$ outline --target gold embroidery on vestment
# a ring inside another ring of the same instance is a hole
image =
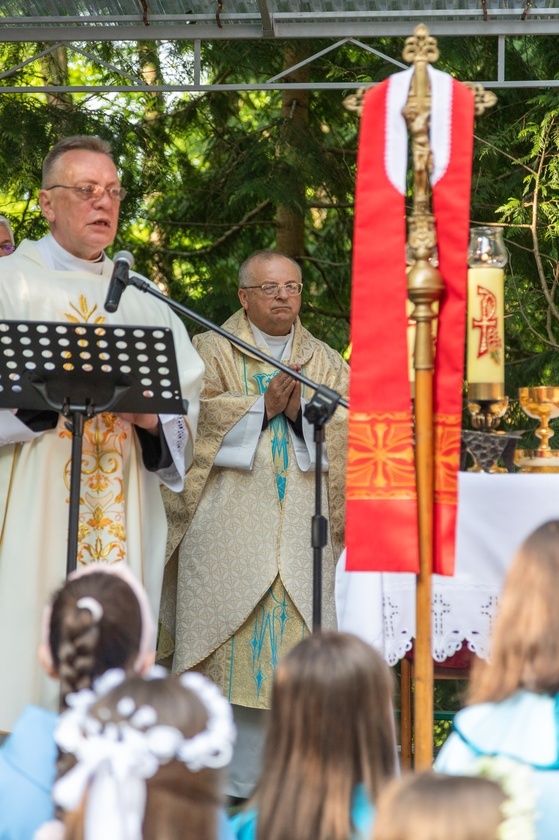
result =
[[[78,563],[87,564],[93,561],[110,563],[125,559],[126,554],[126,534],[123,483],[124,443],[129,435],[127,425],[122,423],[114,413],[106,412],[87,421],[84,426],[81,471],[80,509],[78,531]],[[69,303],[71,312],[64,313],[71,323],[104,323],[106,319],[103,314],[97,314],[99,306],[88,304],[86,297],[80,294],[77,304]],[[70,487],[71,458],[69,458],[64,467],[64,480],[66,488]],[[64,426],[59,431],[59,436],[71,438],[70,432]]]

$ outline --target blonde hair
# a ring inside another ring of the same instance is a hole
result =
[[[515,557],[506,578],[492,640],[490,663],[479,661],[474,667],[468,699],[469,703],[498,702],[511,696],[521,688],[535,692],[555,694],[559,692],[559,611],[554,600],[559,589],[559,521],[550,521],[537,528],[524,542]]]
[[[80,150],[91,151],[96,153],[105,155],[112,159],[112,152],[110,144],[101,138],[93,135],[77,135],[64,138],[56,143],[45,157],[42,169],[42,185],[43,189],[48,189],[49,181],[55,170],[58,162],[63,155],[69,151]]]
[[[497,783],[484,778],[465,776],[446,776],[428,771],[409,775],[394,781],[385,789],[379,798],[372,840],[455,840],[496,840],[498,828],[502,821],[501,807],[505,800],[504,792]]]
[[[193,772],[176,759],[160,766],[154,776],[146,780],[147,797],[142,829],[143,840],[217,840],[218,807],[222,804],[220,774],[218,770],[206,768]],[[103,726],[125,720],[118,710],[119,700],[132,697],[138,707],[152,707],[157,714],[157,725],[167,725],[178,729],[187,739],[204,730],[208,721],[207,709],[197,694],[181,684],[178,676],[171,676],[165,679],[146,680],[139,676],[131,676],[96,702],[91,713]],[[87,795],[77,812],[66,815],[66,840],[83,840]]]
[[[396,754],[392,708],[392,678],[388,667],[376,651],[357,637],[343,633],[317,633],[305,639],[279,662],[273,684],[268,736],[264,753],[262,775],[254,800],[258,810],[257,840],[348,840],[352,833],[351,818],[351,801],[356,785],[362,782],[372,803],[384,785],[395,774]]]

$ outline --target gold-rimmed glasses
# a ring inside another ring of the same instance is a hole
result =
[[[59,185],[52,185],[44,189],[48,191],[54,189],[59,188],[71,190],[81,199],[85,201],[96,200],[101,199],[106,192],[112,201],[119,202],[125,198],[127,191],[124,187],[110,187],[106,188],[98,184],[91,184],[83,186]]]
[[[290,283],[284,284],[266,283],[259,285],[245,286],[240,288],[247,289],[259,289],[267,296],[276,296],[284,289],[288,296],[297,296],[301,294],[303,286],[302,282],[297,283]]]

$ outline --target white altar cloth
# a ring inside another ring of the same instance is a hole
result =
[[[451,577],[433,576],[432,606],[433,658],[440,663],[459,650],[463,642],[481,658],[487,658],[492,627],[505,574],[520,544],[537,527],[550,519],[559,519],[559,474],[503,474],[459,473],[459,484],[455,575]],[[339,629],[354,633],[367,641],[380,651],[389,664],[394,665],[411,647],[415,632],[415,575],[393,573],[345,572],[345,551],[339,559],[336,576],[336,605]],[[375,539],[371,534],[371,552],[375,552]]]

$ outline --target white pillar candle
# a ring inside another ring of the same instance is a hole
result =
[[[500,383],[504,395],[504,272],[502,268],[489,267],[469,268],[468,275],[467,341],[467,378],[469,386],[476,383]]]

